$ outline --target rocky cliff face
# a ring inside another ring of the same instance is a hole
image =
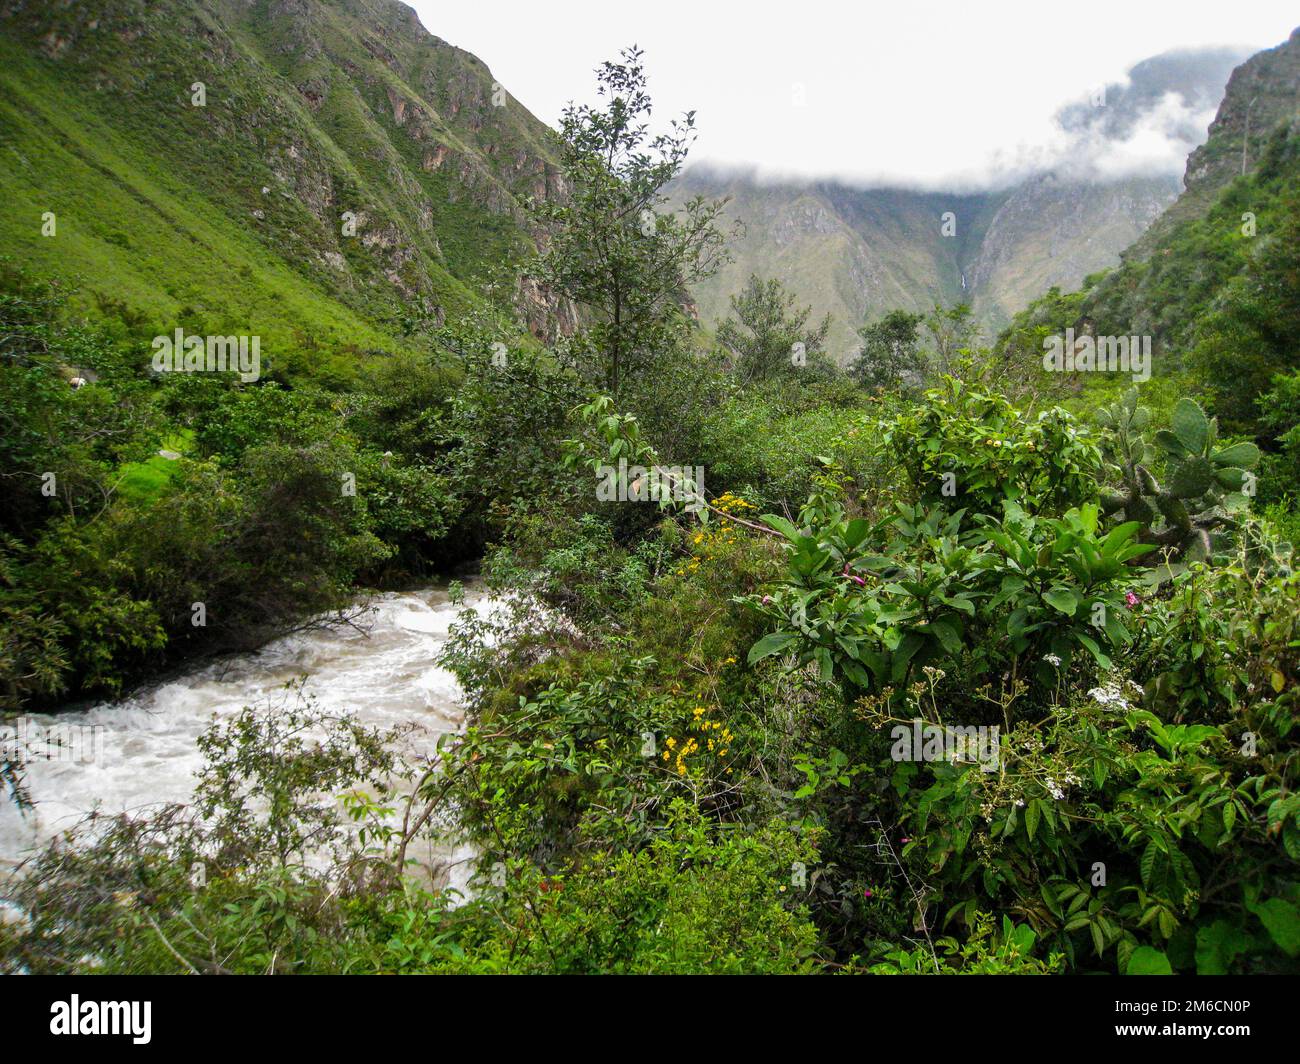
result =
[[[729,200],[725,218],[742,222],[740,233],[731,243],[732,260],[715,276],[692,289],[704,324],[712,327],[728,315],[730,295],[740,291],[750,274],[778,278],[804,302],[812,306],[814,320],[830,314],[829,351],[844,363],[857,346],[856,327],[868,318],[897,307],[918,310],[958,301],[974,282],[974,253],[1002,197],[992,196],[949,196],[888,189],[857,190],[831,184],[800,186],[766,186],[746,176],[728,176],[697,170],[686,173],[670,190],[674,200],[700,195]],[[951,236],[943,235],[944,212],[955,215]]]
[[[39,118],[24,129],[22,113],[60,112],[68,131],[45,151],[22,152],[26,167],[12,178],[31,199],[60,186],[73,166],[112,174],[143,214],[168,213],[172,238],[201,245],[207,238],[185,215],[182,203],[246,232],[261,253],[311,289],[373,323],[414,312],[437,321],[465,312],[479,300],[482,283],[510,253],[530,240],[522,200],[562,193],[546,127],[517,103],[477,58],[427,33],[411,8],[391,0],[2,0],[3,57],[31,73],[11,86],[28,98],[15,101],[10,139],[18,149],[41,132]],[[103,271],[102,279],[128,277],[146,291],[145,302],[166,307],[179,283],[202,300],[204,277],[163,249],[153,275],[124,260]],[[122,259],[94,232],[102,217],[81,226],[89,245],[38,243],[11,218],[15,240],[57,269],[88,267],[94,284],[98,255]],[[519,308],[540,329],[559,309],[540,292],[520,292]],[[227,311],[254,316],[255,306],[226,307]],[[248,259],[245,247],[230,258]]]
[[[1288,126],[1293,134],[1300,128],[1300,29],[1295,30],[1285,44],[1255,54],[1233,70],[1204,142],[1193,150],[1188,159],[1180,196],[1143,238],[1125,253],[1124,258],[1139,261],[1149,257],[1179,224],[1203,215],[1224,187],[1236,177],[1253,171],[1263,156],[1264,146],[1280,125]]]
[[[720,178],[694,173],[679,181],[675,196],[705,195],[729,198],[728,215],[743,222],[743,235],[732,242],[733,262],[694,290],[705,324],[715,324],[727,316],[730,295],[740,290],[749,274],[778,278],[815,310],[813,316],[832,315],[831,346],[842,361],[857,347],[856,328],[893,308],[927,312],[937,304],[970,303],[987,336],[993,336],[1021,306],[1054,284],[1074,289],[1086,275],[1110,266],[1176,196],[1177,178],[1166,176],[1095,185],[1051,174],[1039,175],[1004,191],[968,195],[926,193],[900,189],[851,189],[840,186],[764,187],[743,178]]]
[[[1300,29],[1283,44],[1253,56],[1234,70],[1205,142],[1189,155],[1181,196],[1122,257],[1120,266],[1083,293],[1083,311],[1096,319],[1103,332],[1153,335],[1161,363],[1176,366],[1195,347],[1198,331],[1259,248],[1283,237],[1285,216],[1292,215],[1294,190],[1300,186]]]
[[[1075,289],[1085,276],[1114,265],[1120,250],[1135,241],[1176,196],[1176,179],[1168,176],[1128,179],[1100,184],[1074,180],[1052,173],[1032,177],[1011,190],[994,215],[976,255],[972,271],[973,304],[982,321],[994,330],[1033,298],[1054,285],[1066,290]]]

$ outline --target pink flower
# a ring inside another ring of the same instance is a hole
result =
[[[773,601],[770,595],[764,595],[761,600],[761,605],[769,605]]]
[[[864,898],[870,898],[874,895],[870,888],[866,888],[863,893]]]
[[[1125,602],[1130,609],[1139,604],[1142,599],[1132,591],[1127,591],[1125,597]]]

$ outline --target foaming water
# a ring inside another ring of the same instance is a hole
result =
[[[441,734],[460,730],[464,720],[455,676],[435,663],[457,614],[444,588],[377,595],[359,626],[306,632],[275,641],[260,650],[211,663],[132,697],[54,716],[27,716],[30,727],[94,727],[94,756],[88,760],[32,759],[25,765],[25,779],[34,807],[22,814],[0,794],[0,873],[13,868],[34,850],[71,827],[96,806],[105,813],[140,811],[160,803],[189,801],[202,760],[195,741],[217,719],[227,718],[249,705],[283,698],[285,683],[306,677],[304,690],[323,711],[350,713],[364,724],[382,729],[411,722],[419,726],[407,740],[412,755],[431,754]],[[445,848],[426,845],[424,853],[410,853],[446,885],[464,891],[470,847]],[[489,600],[470,590],[465,603],[485,614]]]

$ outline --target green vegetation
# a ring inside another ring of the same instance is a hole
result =
[[[716,266],[718,204],[699,200],[678,216],[658,209],[690,141],[690,116],[658,140],[643,133],[650,106],[639,51],[599,69],[600,106],[571,109],[564,121],[565,201],[532,205],[549,238],[515,265],[583,312],[572,333],[542,346],[506,308],[485,300],[440,325],[417,311],[404,349],[333,372],[239,382],[231,373],[150,375],[128,315],[91,310],[41,272],[7,268],[0,278],[0,491],[0,694],[9,710],[122,688],[180,656],[255,644],[305,618],[343,609],[358,586],[403,582],[475,557],[501,611],[462,610],[442,658],[463,688],[468,723],[425,758],[398,759],[399,738],[323,712],[296,689],[213,726],[200,743],[206,762],[192,805],[90,820],[5,889],[25,920],[0,925],[0,970],[40,972],[400,972],[1295,973],[1300,967],[1300,832],[1295,719],[1300,680],[1300,577],[1281,531],[1296,520],[1278,492],[1266,514],[1253,510],[1245,479],[1295,461],[1294,376],[1273,379],[1258,424],[1274,444],[1225,439],[1205,409],[1222,400],[1194,358],[1179,378],[1101,406],[1041,371],[1041,341],[1083,298],[1050,292],[991,350],[978,347],[964,306],[863,324],[870,356],[849,376],[816,355],[824,335],[779,285],[753,278],[714,352],[683,304],[687,282]],[[467,838],[477,849],[469,898],[431,882],[413,858],[416,845]],[[1284,336],[1287,293],[1250,304],[1254,336]],[[1270,276],[1294,277],[1295,242],[1253,259]],[[22,766],[0,763],[0,777],[17,794]],[[651,470],[668,467],[664,491],[645,489]]]
[[[1143,387],[1143,400],[1153,414],[1169,416],[1181,395],[1194,391],[1228,436],[1254,441],[1261,453],[1257,500],[1265,505],[1294,497],[1295,413],[1295,322],[1300,321],[1300,285],[1295,249],[1300,240],[1300,141],[1288,121],[1263,137],[1259,161],[1249,173],[1230,179],[1212,194],[1202,190],[1192,203],[1204,203],[1200,210],[1184,210],[1167,224],[1153,228],[1150,240],[1113,271],[1087,278],[1080,292],[1065,294],[1053,289],[1018,315],[996,344],[1009,363],[1027,369],[1041,357],[1045,338],[1088,327],[1097,335],[1151,335],[1154,349],[1154,379]],[[1121,401],[1126,385],[1112,375],[1094,374],[1084,381],[1064,375],[1044,388],[1080,411]],[[1221,154],[1224,148],[1212,137],[1208,147]]]

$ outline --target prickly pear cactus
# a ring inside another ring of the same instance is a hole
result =
[[[1218,421],[1207,418],[1200,406],[1188,397],[1179,400],[1173,411],[1169,428],[1156,430],[1148,441],[1151,418],[1148,410],[1138,405],[1137,389],[1131,389],[1123,399],[1098,412],[1098,421],[1112,432],[1107,447],[1108,471],[1114,486],[1102,496],[1103,512],[1141,523],[1140,540],[1173,549],[1189,559],[1210,557],[1213,531],[1233,526],[1235,516],[1247,508],[1255,487],[1252,471],[1261,456],[1254,443],[1240,443],[1217,448]],[[1165,458],[1165,479],[1162,485],[1150,469],[1162,453]]]

